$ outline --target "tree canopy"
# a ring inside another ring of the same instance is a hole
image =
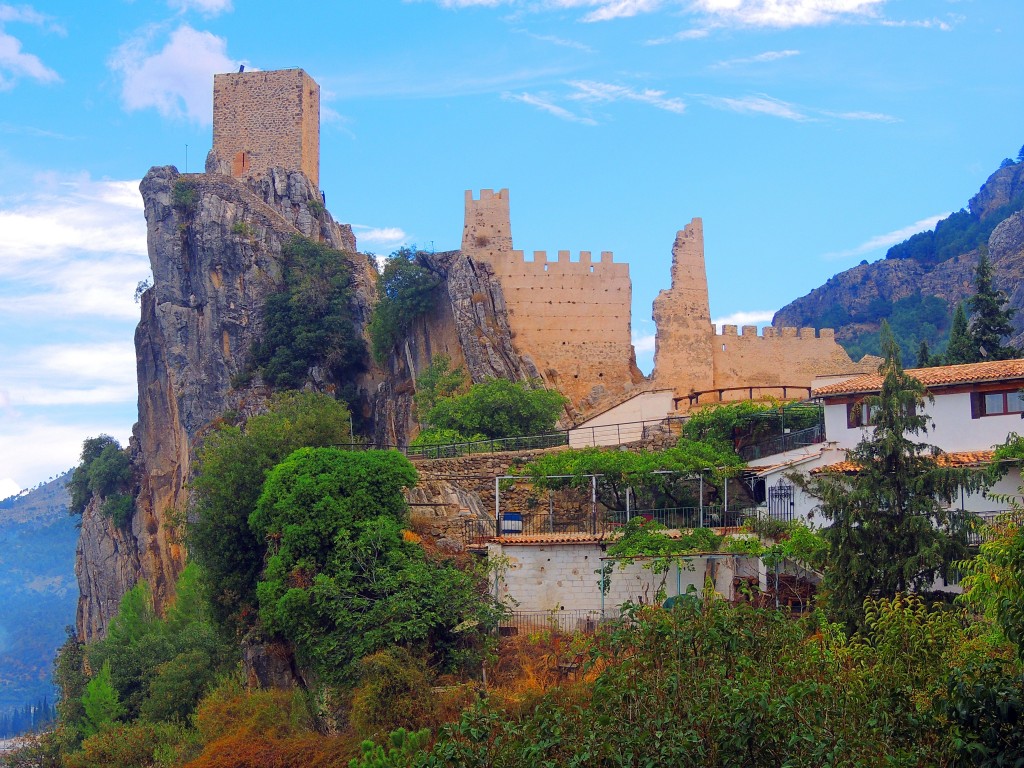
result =
[[[543,434],[553,430],[567,400],[559,392],[521,382],[515,382],[504,379],[491,379],[471,386],[466,393],[438,399],[427,415],[426,421],[431,427],[453,431],[466,436],[479,435],[485,438],[501,438]]]
[[[255,585],[264,560],[265,542],[249,528],[249,516],[255,510],[267,473],[297,448],[308,446],[325,446],[350,442],[349,412],[345,405],[324,394],[290,392],[275,395],[267,413],[252,417],[243,429],[223,422],[206,437],[197,455],[198,471],[192,485],[196,504],[186,531],[190,555],[203,567],[213,585],[215,614],[222,623],[232,616],[247,616],[251,622],[255,605]]]
[[[972,354],[978,358],[970,362],[986,360],[1003,360],[1019,357],[1020,350],[1005,343],[1005,339],[1013,334],[1015,330],[1011,322],[1015,310],[1007,307],[1008,298],[1004,291],[995,288],[993,281],[993,269],[988,256],[987,248],[983,247],[975,273],[975,294],[968,299],[968,304],[971,311],[970,332]]]
[[[985,483],[983,472],[937,466],[938,449],[912,438],[927,431],[928,419],[920,410],[927,396],[922,384],[904,372],[898,348],[883,324],[886,358],[879,371],[884,377],[880,394],[864,398],[859,407],[870,409],[874,427],[847,456],[858,469],[849,475],[830,471],[809,479],[793,476],[806,491],[821,500],[820,511],[833,524],[822,532],[831,550],[824,583],[828,608],[834,617],[855,629],[863,624],[863,600],[868,597],[892,597],[897,593],[929,587],[943,567],[964,556],[966,522],[959,513],[945,508],[961,488],[978,489]]]
[[[378,301],[374,309],[369,328],[374,358],[379,362],[383,362],[387,355],[411,326],[414,321],[432,309],[436,302],[435,290],[441,283],[440,278],[418,260],[416,251],[411,248],[403,248],[391,254],[386,262],[377,284]]]
[[[299,388],[306,382],[311,368],[320,366],[337,381],[343,382],[365,366],[365,344],[355,324],[352,308],[351,270],[345,254],[318,242],[297,236],[282,248],[283,266],[283,285],[281,290],[268,296],[264,314],[264,331],[252,349],[252,366],[259,369],[267,383],[279,388]]]
[[[485,586],[449,562],[431,562],[421,547],[402,533],[407,521],[407,508],[402,490],[416,484],[416,470],[398,451],[344,451],[328,448],[307,448],[296,451],[270,473],[250,524],[260,537],[272,543],[269,559],[257,589],[263,628],[294,643],[301,661],[311,666],[321,680],[336,683],[351,682],[358,659],[393,645],[413,646],[443,664],[453,662],[451,651],[461,642],[455,628],[465,622],[484,628]]]

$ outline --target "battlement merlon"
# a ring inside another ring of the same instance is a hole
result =
[[[817,330],[812,327],[797,328],[793,327],[781,327],[765,326],[759,335],[757,326],[745,325],[740,328],[736,325],[730,324],[723,324],[720,332],[713,323],[711,327],[713,334],[716,338],[727,337],[732,337],[748,339],[753,338],[776,339],[782,338],[815,339],[835,339],[835,330],[831,328],[824,328]]]

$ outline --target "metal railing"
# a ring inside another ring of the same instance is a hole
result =
[[[469,442],[442,444],[429,444],[399,448],[409,458],[435,459],[501,452],[535,450],[561,446],[569,444],[569,432],[558,432],[541,435],[491,439]]]
[[[651,438],[657,435],[679,435],[686,419],[682,417],[666,417],[655,420],[648,420],[616,424],[582,427],[578,427],[568,430],[569,445],[574,448],[618,445],[635,442]]]
[[[618,609],[601,611],[597,610],[572,609],[555,611],[514,611],[499,622],[499,630],[501,635],[510,635],[545,632],[554,632],[565,634],[580,632],[585,633],[593,633],[604,623],[619,617]]]
[[[781,453],[801,447],[824,442],[825,438],[824,424],[819,424],[811,428],[776,436],[760,442],[738,449],[738,453],[744,461],[748,461]]]
[[[967,534],[967,545],[972,546],[979,546],[986,538],[986,529],[993,524],[1004,523],[1013,523],[1019,526],[1024,524],[1024,513],[1019,510],[999,510],[974,513],[977,518],[971,521]]]
[[[618,510],[608,513],[610,526],[621,527],[630,519],[639,517],[656,522],[669,529],[683,529],[729,527],[737,527],[743,524],[744,519],[754,513],[753,509],[745,507],[727,509],[721,505],[706,505],[702,507],[680,507],[653,509],[639,509],[627,511]]]

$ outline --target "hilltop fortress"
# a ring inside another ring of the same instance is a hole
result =
[[[483,189],[477,197],[467,190],[461,253],[475,264],[487,264],[500,283],[514,347],[519,355],[531,361],[546,383],[568,395],[578,415],[594,413],[642,391],[672,390],[677,411],[708,402],[772,396],[805,397],[815,376],[870,371],[877,363],[869,359],[854,364],[829,329],[766,328],[760,336],[755,326],[725,326],[718,334],[710,318],[701,218],[694,219],[675,236],[670,289],[662,291],[654,302],[653,316],[657,329],[654,373],[648,378],[637,368],[631,338],[631,283],[628,264],[615,261],[611,252],[602,252],[596,260],[587,250],[574,259],[567,250],[552,258],[543,250],[529,255],[513,246],[508,190]],[[295,69],[215,75],[213,147],[207,160],[206,172],[250,179],[264,177],[274,168],[302,171],[317,188],[319,181],[319,87],[303,70]]]

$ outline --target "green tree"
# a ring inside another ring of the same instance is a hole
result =
[[[505,379],[491,379],[474,385],[464,394],[439,400],[427,415],[427,423],[433,427],[453,430],[464,435],[480,434],[487,438],[500,438],[542,434],[553,429],[567,401],[559,392]]]
[[[983,538],[978,555],[956,564],[964,575],[961,583],[964,591],[959,599],[965,604],[980,611],[998,623],[1006,637],[1016,645],[1019,656],[1024,660],[1024,524],[1024,510],[1019,497],[1002,497],[1011,510],[983,529]],[[1024,494],[1024,488],[1020,488],[1017,493]]]
[[[949,339],[945,352],[942,357],[943,364],[951,365],[977,362],[978,357],[977,352],[973,347],[969,329],[967,315],[963,304],[959,303],[955,310]]]
[[[69,512],[73,514],[82,514],[93,495],[106,496],[114,493],[128,484],[132,478],[131,466],[117,439],[105,434],[84,440],[79,464],[74,470],[67,484],[70,493]]]
[[[374,309],[369,328],[374,358],[379,362],[383,362],[388,354],[416,319],[430,311],[436,303],[436,290],[441,283],[440,278],[418,260],[416,251],[412,248],[402,248],[391,255],[387,261],[378,282],[378,302]]]
[[[121,705],[118,694],[112,683],[110,663],[108,659],[103,665],[99,673],[86,685],[82,700],[83,717],[80,726],[83,734],[87,737],[99,733],[103,727],[114,723],[126,713]]]
[[[356,326],[352,310],[351,269],[346,255],[323,244],[297,236],[282,248],[284,285],[281,290],[268,296],[264,312],[264,331],[252,351],[252,365],[260,369],[266,382],[278,388],[300,388],[307,379],[311,368],[319,366],[337,381],[344,382],[365,367],[365,344]]]
[[[1004,291],[995,288],[993,282],[993,269],[988,257],[987,248],[983,247],[975,273],[975,294],[967,300],[971,313],[971,319],[969,331],[972,354],[976,351],[978,360],[1002,360],[1020,357],[1020,349],[1004,344],[1003,340],[1012,335],[1014,330],[1011,320],[1015,310],[1006,306],[1008,299]]]
[[[243,428],[222,424],[207,436],[198,453],[198,473],[192,485],[196,506],[188,525],[187,538],[190,554],[202,568],[211,586],[214,616],[225,627],[241,617],[243,626],[253,620],[256,603],[255,586],[264,562],[266,543],[249,528],[249,516],[255,510],[267,473],[297,448],[305,446],[324,446],[351,442],[349,412],[345,405],[324,394],[290,392],[278,394],[273,398],[268,412],[251,418]]]
[[[415,401],[417,413],[422,421],[436,405],[439,400],[452,397],[464,389],[466,385],[466,374],[462,367],[452,369],[450,357],[439,355],[432,360],[430,364],[416,380],[416,388]]]
[[[902,592],[928,587],[943,566],[961,558],[965,550],[965,520],[945,507],[962,488],[977,489],[984,485],[983,472],[937,466],[937,449],[911,438],[926,431],[929,419],[920,412],[927,396],[922,384],[904,372],[896,344],[883,323],[885,359],[878,372],[884,377],[879,395],[866,397],[859,407],[870,409],[874,427],[847,456],[858,469],[852,474],[830,472],[811,478],[793,477],[807,492],[821,500],[820,511],[833,523],[822,532],[831,550],[824,583],[830,614],[853,630],[863,625],[863,601],[868,597],[890,597]]]
[[[916,364],[916,368],[922,368],[929,367],[932,363],[932,357],[926,340],[921,340],[918,348]]]
[[[422,547],[402,535],[408,512],[402,489],[416,484],[416,470],[398,451],[345,451],[329,448],[307,448],[296,451],[270,473],[250,524],[260,537],[274,543],[258,588],[261,621],[265,629],[292,642],[302,663],[311,666],[318,678],[332,684],[352,682],[357,660],[369,654],[394,645],[413,647],[443,664],[451,662],[453,651],[465,641],[456,630],[459,625],[486,628],[486,586],[449,563],[429,561]]]

